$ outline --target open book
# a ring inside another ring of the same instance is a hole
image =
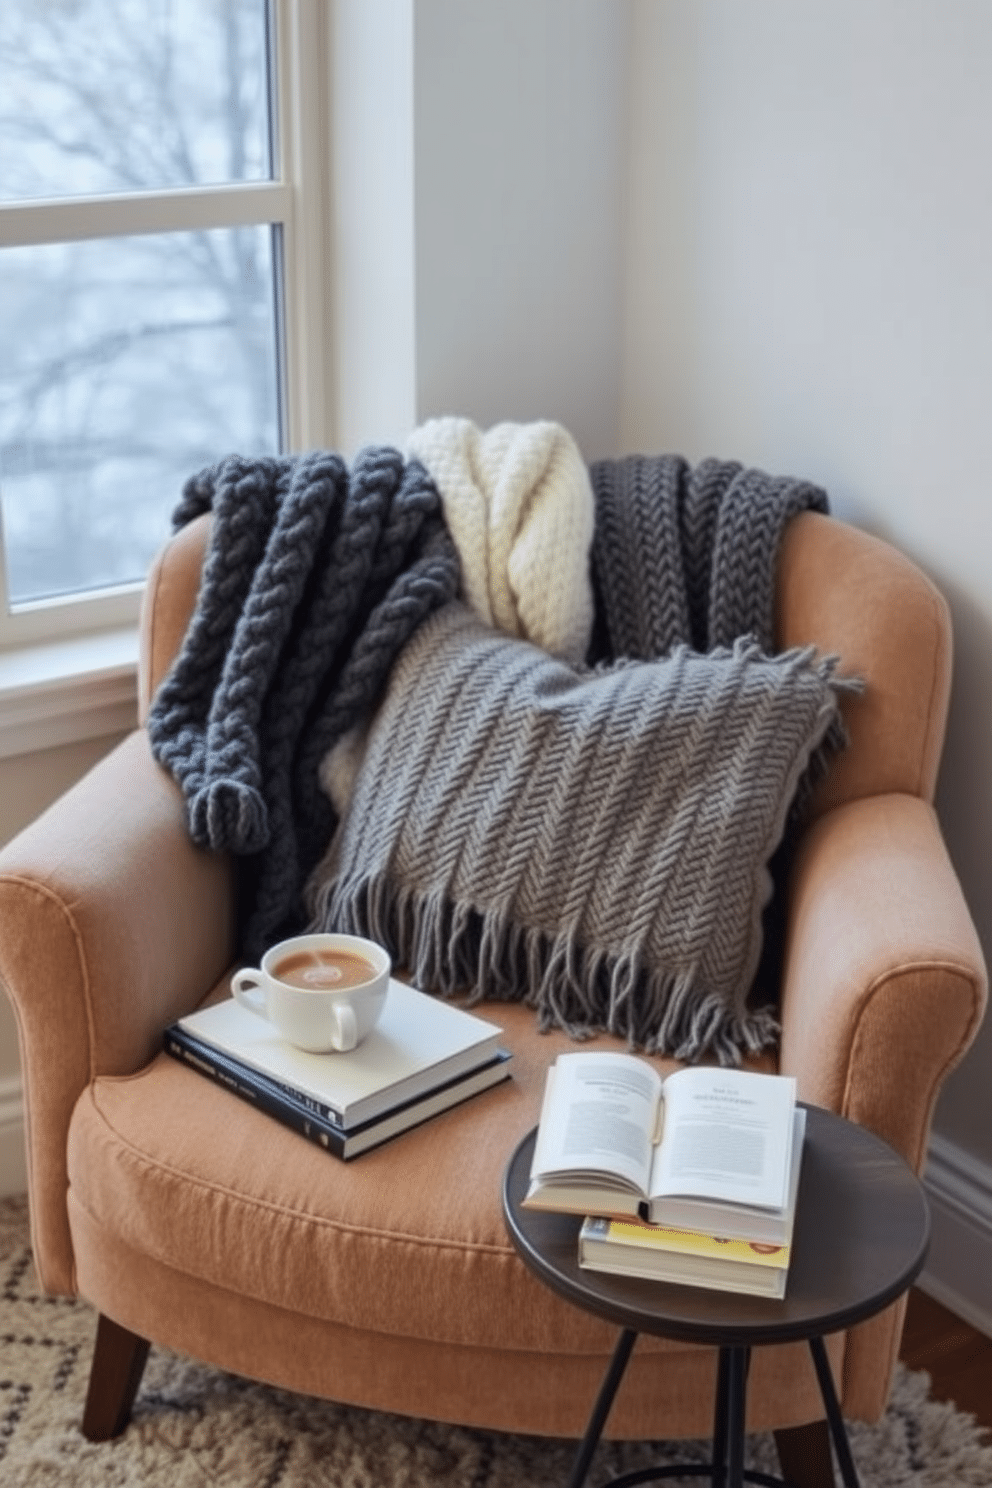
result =
[[[733,1069],[702,1067],[683,1068],[666,1077],[646,1060],[630,1054],[588,1051],[561,1055],[549,1071],[525,1207],[590,1215],[639,1216],[655,1223],[721,1236],[787,1244],[792,1225],[803,1125],[797,1113],[793,1078]]]

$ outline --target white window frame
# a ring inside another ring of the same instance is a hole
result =
[[[331,402],[329,134],[330,22],[326,0],[271,0],[274,100],[273,180],[189,189],[0,204],[0,247],[247,225],[272,225],[275,250],[283,437],[290,451],[331,445]],[[117,678],[114,718],[123,718],[132,699],[142,583],[10,606],[0,562],[0,755],[23,751],[48,720],[63,712],[77,722],[55,723],[48,742],[86,736],[102,726],[78,691],[89,683],[106,701],[110,675]]]

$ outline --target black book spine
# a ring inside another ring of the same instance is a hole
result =
[[[217,1083],[249,1104],[269,1115],[341,1159],[348,1158],[346,1133],[317,1114],[306,1104],[261,1079],[257,1079],[250,1070],[226,1061],[221,1054],[206,1054],[201,1046],[191,1047],[184,1042],[182,1031],[170,1027],[165,1036],[164,1046],[167,1053]]]

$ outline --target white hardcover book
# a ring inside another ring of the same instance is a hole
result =
[[[329,1115],[345,1130],[364,1123],[495,1059],[503,1032],[497,1025],[392,978],[377,1027],[353,1051],[318,1054],[301,1051],[283,1040],[267,1021],[247,1010],[231,998],[180,1018],[177,1025],[187,1035],[292,1089],[320,1114]]]

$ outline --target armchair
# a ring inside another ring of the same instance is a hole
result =
[[[499,1179],[511,1151],[537,1118],[546,1067],[569,1042],[562,1033],[537,1034],[532,1011],[514,1003],[488,1006],[515,1055],[513,1080],[349,1164],[341,1164],[159,1052],[164,1025],[226,989],[234,951],[234,878],[230,863],[190,843],[180,791],[153,759],[141,727],[0,854],[0,977],[17,1014],[24,1078],[33,1245],[42,1285],[51,1293],[85,1297],[100,1314],[83,1432],[97,1440],[125,1429],[150,1341],[285,1388],[363,1406],[495,1429],[579,1437],[614,1344],[611,1328],[544,1291],[519,1261],[502,1226]],[[987,996],[984,959],[932,806],[951,680],[949,611],[934,587],[909,561],[881,541],[815,512],[791,521],[779,557],[775,624],[780,647],[814,643],[868,683],[842,702],[851,743],[817,788],[812,818],[789,873],[782,975],[780,1052],[758,1062],[797,1076],[799,1095],[871,1127],[920,1170],[939,1086],[975,1036]],[[715,1364],[708,1351],[657,1339],[640,1341],[606,1431],[615,1438],[674,1438],[707,1434]],[[774,1429],[786,1471],[808,1483],[827,1446],[809,1353],[795,1344],[759,1351],[748,1388],[749,1429]],[[187,525],[159,556],[150,577],[142,623],[141,718],[184,633],[197,589],[210,518]],[[829,1342],[844,1415],[872,1422],[885,1410],[904,1311],[901,1304]]]

